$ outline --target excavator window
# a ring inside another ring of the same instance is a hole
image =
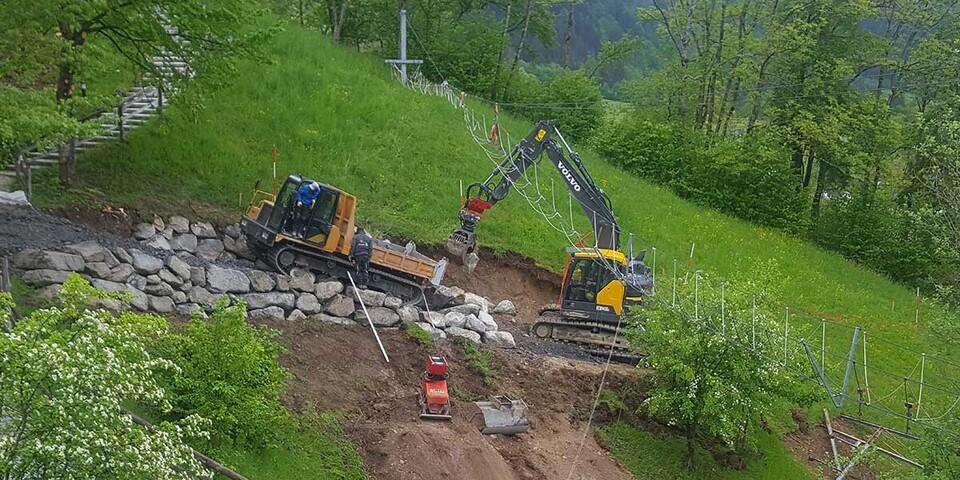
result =
[[[565,300],[577,302],[595,302],[597,293],[601,287],[601,283],[606,273],[602,265],[590,259],[577,259],[571,269],[566,283]]]

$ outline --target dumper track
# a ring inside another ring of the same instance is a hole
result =
[[[355,267],[351,262],[339,256],[300,247],[291,243],[282,243],[268,250],[265,257],[266,262],[278,272],[289,275],[291,270],[296,267],[305,268],[321,276],[339,279],[349,284],[348,272],[355,276]],[[424,297],[424,290],[422,285],[415,281],[377,267],[372,262],[369,267],[369,278],[368,287],[377,290],[396,296],[407,302],[415,303]]]

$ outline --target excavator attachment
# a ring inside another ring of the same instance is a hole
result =
[[[456,229],[448,238],[446,245],[446,251],[456,258],[461,260],[465,258],[465,256],[475,248],[476,244],[475,235],[471,233],[466,232],[462,229]]]
[[[490,397],[490,401],[479,401],[474,403],[480,409],[483,416],[484,425],[480,433],[487,434],[515,435],[529,431],[529,422],[527,418],[527,405],[523,400],[510,398],[504,395],[495,395]]]

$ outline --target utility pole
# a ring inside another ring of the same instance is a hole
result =
[[[400,14],[400,40],[399,44],[400,52],[400,58],[387,60],[385,62],[389,64],[398,65],[401,73],[401,79],[404,84],[408,84],[408,65],[418,65],[424,62],[421,60],[411,60],[407,58],[407,13],[406,9],[401,9]]]

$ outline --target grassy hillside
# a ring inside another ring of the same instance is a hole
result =
[[[359,196],[359,216],[370,221],[378,231],[415,239],[422,243],[441,243],[456,226],[460,184],[484,179],[493,166],[468,136],[461,113],[439,98],[428,97],[400,87],[380,60],[334,47],[321,35],[291,29],[278,36],[266,60],[246,62],[231,86],[205,97],[203,108],[196,113],[172,106],[164,119],[132,133],[128,144],[111,146],[86,154],[80,164],[82,176],[111,200],[135,206],[143,203],[201,201],[239,212],[240,195],[247,197],[256,179],[271,184],[271,148],[275,144],[279,152],[279,174],[300,173],[340,187]],[[871,345],[872,355],[884,358],[883,368],[895,375],[870,377],[878,396],[887,392],[919,361],[919,355],[878,340],[884,336],[914,350],[947,352],[947,342],[934,337],[924,325],[947,314],[934,303],[924,303],[919,324],[915,324],[914,293],[878,275],[792,237],[733,219],[684,201],[665,190],[624,173],[585,149],[582,156],[594,177],[610,195],[624,229],[637,233],[637,246],[657,246],[659,279],[669,279],[675,257],[684,271],[694,243],[693,268],[709,270],[742,289],[763,289],[795,313],[797,332],[819,324],[819,315],[847,324],[865,324],[877,339]],[[566,241],[516,195],[487,214],[479,230],[482,244],[500,251],[517,251],[552,269],[560,269]],[[850,330],[832,327],[827,349],[842,356],[849,344]],[[532,126],[529,122],[505,118],[502,126],[514,139],[525,135]],[[940,384],[952,385],[945,364],[929,356],[927,368],[938,371]],[[475,102],[470,106],[491,116],[490,110]],[[62,201],[47,190],[46,202]]]

